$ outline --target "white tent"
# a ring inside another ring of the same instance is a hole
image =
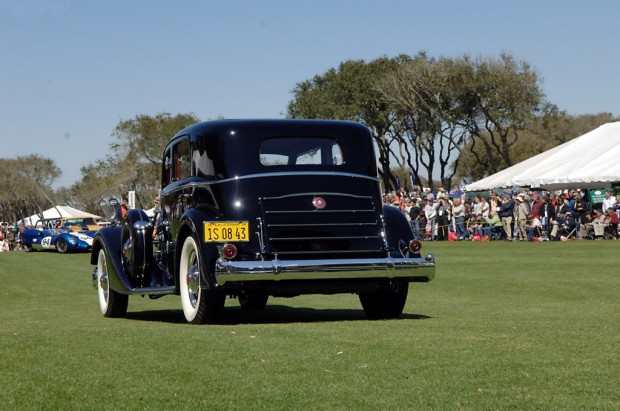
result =
[[[79,210],[69,206],[61,206],[59,205],[43,211],[42,216],[39,214],[35,214],[20,221],[18,221],[18,224],[23,224],[27,226],[34,226],[38,220],[43,219],[52,219],[64,217],[89,217],[93,218],[97,220],[101,219],[102,217]]]
[[[599,188],[610,182],[620,182],[620,122],[605,124],[585,134],[481,180],[475,182],[466,186],[467,191],[475,191],[517,186],[524,187],[541,187],[551,190],[577,188]]]

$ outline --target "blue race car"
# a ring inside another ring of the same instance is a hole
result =
[[[73,232],[68,230],[62,229],[47,228],[39,229],[27,229],[22,232],[22,243],[26,251],[32,251],[36,249],[50,249],[54,248],[60,253],[65,253],[69,251],[88,251],[92,246],[94,232]]]

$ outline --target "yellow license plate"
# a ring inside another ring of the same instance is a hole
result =
[[[213,222],[204,222],[204,242],[245,242],[249,241],[249,223],[246,221],[217,221]]]

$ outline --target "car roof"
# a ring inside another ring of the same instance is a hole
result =
[[[221,170],[223,176],[241,175],[255,172],[260,165],[258,155],[262,141],[272,138],[302,138],[307,137],[336,139],[340,145],[346,162],[338,168],[344,172],[356,173],[376,177],[377,171],[372,136],[369,129],[361,123],[343,120],[285,119],[228,119],[202,122],[190,126],[178,132],[170,142],[168,146],[181,139],[189,137],[193,145],[200,141],[207,141],[215,153],[211,153],[210,157],[215,159],[217,169]]]

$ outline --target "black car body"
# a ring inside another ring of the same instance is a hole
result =
[[[244,309],[263,309],[269,296],[293,296],[312,293],[358,293],[368,318],[392,318],[400,316],[406,300],[409,282],[427,282],[434,277],[435,263],[432,255],[420,256],[421,244],[414,239],[411,229],[400,209],[382,204],[372,139],[368,128],[355,122],[320,120],[219,120],[196,124],[177,133],[165,148],[162,164],[162,185],[158,215],[151,219],[141,210],[130,210],[121,226],[101,228],[94,239],[91,261],[96,266],[92,276],[99,293],[101,309],[105,316],[123,316],[127,309],[127,296],[133,294],[155,296],[180,293],[186,319],[192,323],[214,322],[220,317],[226,295],[237,297]]]

